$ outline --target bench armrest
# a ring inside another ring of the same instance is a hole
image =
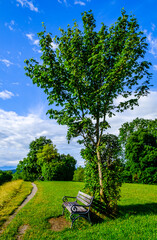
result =
[[[79,207],[88,208],[87,211],[88,213],[89,209],[89,206],[90,208],[91,204],[85,205],[73,204],[71,207],[71,211],[72,213],[83,212],[78,209]]]
[[[66,196],[65,196],[62,198],[63,202],[67,202],[68,200],[68,198],[75,198],[76,200],[76,197]]]

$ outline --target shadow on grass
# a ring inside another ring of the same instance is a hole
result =
[[[129,215],[129,216],[132,215],[146,215],[157,214],[157,203],[147,203],[145,204],[135,204],[123,206],[118,206],[118,216],[116,217],[125,217]]]
[[[111,219],[115,219],[117,215],[115,210],[107,209],[105,204],[100,201],[96,199],[94,199],[92,205],[92,209],[90,214],[92,223],[95,224],[104,222],[106,220]]]
[[[137,215],[141,216],[148,215],[157,214],[157,203],[136,204],[135,204],[123,206],[118,206],[118,208],[116,212],[107,211],[106,209],[106,205],[99,201],[94,199],[92,206],[92,208],[90,212],[90,216],[92,224],[93,225],[100,223],[107,222],[114,219],[123,218],[127,218],[132,215],[137,216]],[[76,229],[84,229],[91,225],[90,224],[87,220],[86,220],[82,218],[78,218],[74,223],[73,228]],[[70,222],[69,217],[70,216],[69,212],[65,210],[65,215],[66,219]]]
[[[147,215],[157,214],[157,203],[136,204],[135,204],[123,206],[118,206],[117,212],[108,211],[107,212],[106,207],[102,202],[95,200],[93,206],[92,205],[91,219],[93,224],[95,224],[103,222],[106,220],[120,218],[127,218],[132,215],[138,215],[142,216]]]

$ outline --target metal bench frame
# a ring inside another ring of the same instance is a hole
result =
[[[72,228],[74,222],[77,218],[82,217],[86,219],[91,223],[90,215],[89,211],[94,198],[94,196],[91,196],[84,193],[80,191],[79,191],[77,196],[75,197],[68,196],[64,196],[62,200],[63,200],[63,205],[62,203],[63,211],[63,216],[64,214],[65,207],[70,213],[70,218],[72,222],[71,227]],[[75,201],[69,202],[68,199],[75,199]],[[78,202],[78,201],[82,203],[84,203],[80,205]]]

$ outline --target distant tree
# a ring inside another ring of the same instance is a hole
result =
[[[73,157],[69,155],[59,154],[55,146],[50,139],[46,139],[46,137],[41,137],[31,142],[29,146],[30,150],[26,158],[19,162],[17,166],[16,172],[14,175],[14,179],[19,179],[19,178],[23,179],[27,181],[33,181],[38,179],[47,180],[58,180],[69,181],[73,179],[74,170],[75,170],[76,161]]]
[[[0,170],[0,185],[1,185],[6,182],[11,181],[13,176],[12,175],[12,171],[4,171]]]
[[[144,129],[140,129],[131,134],[127,141],[125,150],[125,154],[127,161],[126,165],[129,169],[131,173],[133,182],[148,183],[153,183],[151,184],[157,183],[157,136],[155,137],[148,131]]]
[[[140,129],[145,129],[154,136],[157,136],[157,119],[153,120],[149,119],[137,118],[131,122],[127,122],[123,124],[119,130],[119,139],[121,143],[125,147],[126,142],[127,144],[127,139],[129,138],[131,134]]]
[[[91,11],[82,13],[83,28],[82,32],[75,21],[73,28],[68,27],[67,31],[60,29],[61,33],[59,37],[52,39],[51,34],[46,32],[45,25],[43,31],[38,34],[40,41],[42,56],[39,62],[34,59],[26,60],[26,75],[30,77],[37,86],[43,88],[48,97],[49,105],[54,105],[48,112],[51,119],[56,119],[58,123],[68,127],[67,137],[70,142],[71,138],[80,136],[83,138],[78,142],[84,144],[89,150],[94,149],[93,155],[88,163],[88,165],[96,162],[99,197],[103,202],[107,197],[110,202],[111,197],[106,194],[105,181],[103,172],[105,172],[104,165],[100,148],[103,142],[102,137],[109,125],[107,117],[112,117],[117,112],[122,112],[128,108],[133,109],[135,105],[138,105],[138,101],[141,96],[147,95],[150,85],[151,74],[148,71],[151,64],[143,59],[147,48],[146,38],[140,30],[135,16],[128,16],[124,10],[122,10],[122,16],[119,17],[116,23],[109,28],[103,24],[101,28],[97,33],[95,30],[96,26],[94,17]],[[54,41],[58,47],[56,50],[51,49]],[[119,96],[122,101],[116,101]]]
[[[70,155],[58,154],[57,150],[53,144],[49,145],[46,145],[41,149],[38,151],[37,156],[37,162],[41,167],[41,174],[44,180],[58,180],[69,181],[73,179],[74,169],[75,171],[76,160],[71,156]]]
[[[84,180],[84,168],[80,166],[74,171],[73,181],[79,182],[83,182]]]
[[[124,123],[120,129],[119,139],[120,139],[123,148],[124,154],[124,158],[125,168],[123,174],[125,181],[131,182],[152,183],[152,184],[157,183],[157,119],[153,120],[136,118],[136,119],[129,123]]]
[[[25,157],[22,161],[21,160],[17,166],[16,172],[14,175],[14,179],[19,178],[21,178],[28,181],[33,181],[41,177],[41,168],[40,164],[37,163],[37,152],[45,146],[43,145],[52,144],[52,142],[50,139],[46,139],[46,137],[44,136],[40,136],[42,137],[37,138],[30,143],[29,148],[30,150],[26,158]]]
[[[37,162],[39,166],[40,164],[40,166],[44,163],[48,163],[52,162],[53,159],[57,159],[59,158],[59,154],[56,148],[56,146],[51,143],[52,144],[48,144],[44,145],[42,149],[39,149],[36,156],[37,156]]]
[[[64,164],[64,167],[62,173],[63,177],[62,180],[72,181],[75,169],[76,161],[71,155],[67,154],[68,155],[62,154],[60,156],[60,162],[61,160]]]

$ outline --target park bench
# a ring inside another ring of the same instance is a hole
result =
[[[79,191],[77,196],[75,197],[68,196],[64,196],[62,200],[63,200],[63,205],[62,203],[63,211],[63,216],[64,214],[65,207],[70,213],[70,218],[72,222],[71,227],[72,227],[75,220],[80,217],[82,217],[86,218],[91,224],[90,213],[89,213],[91,205],[93,201],[94,197],[91,196],[84,193],[80,191]],[[76,199],[73,201],[68,201],[68,199]]]

